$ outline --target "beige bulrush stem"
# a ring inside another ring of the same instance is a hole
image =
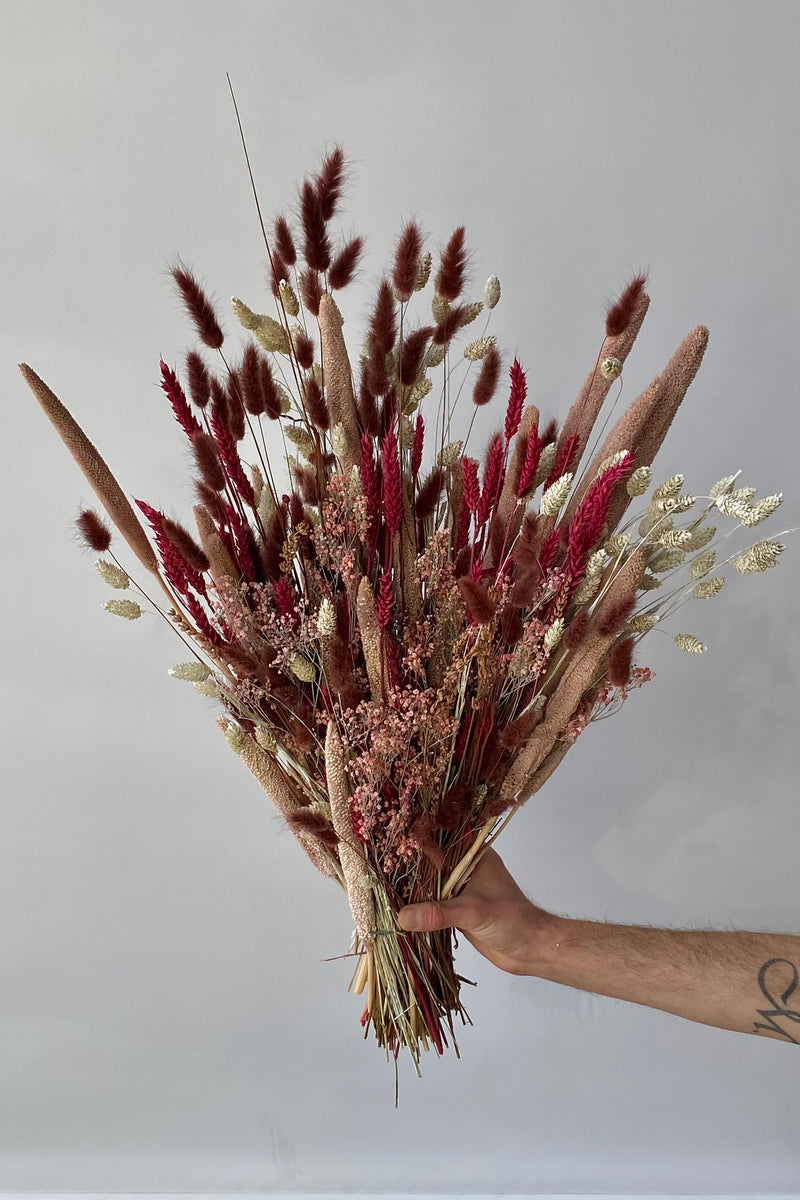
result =
[[[329,720],[326,733],[325,750],[325,774],[333,824],[339,840],[338,849],[346,891],[358,934],[365,945],[370,946],[374,943],[376,923],[374,901],[371,888],[366,883],[367,865],[364,855],[355,848],[350,808],[350,796],[345,766],[343,746],[334,720]]]
[[[343,318],[333,298],[328,292],[321,296],[318,318],[323,359],[326,391],[331,414],[332,424],[341,424],[344,430],[347,449],[345,468],[348,474],[354,465],[360,465],[361,459],[360,435],[349,359],[342,331]]]
[[[572,717],[584,694],[593,685],[598,668],[617,634],[606,635],[594,632],[565,674],[547,703],[544,720],[535,729],[518,754],[503,783],[500,792],[500,798],[508,803],[517,799],[527,779],[539,768]],[[607,614],[635,593],[644,569],[643,549],[637,548],[618,572],[594,615],[593,628],[597,631]]]
[[[275,806],[281,816],[286,822],[291,813],[302,807],[290,783],[278,765],[256,741],[248,733],[245,737],[240,757]],[[324,875],[331,878],[336,878],[335,871],[325,858],[317,839],[307,832],[291,830],[316,868]],[[219,717],[218,724],[224,733],[228,720],[224,717]]]
[[[378,702],[382,696],[382,657],[380,628],[378,622],[374,596],[368,579],[365,575],[359,583],[356,603],[357,616],[372,698]]]
[[[46,384],[27,364],[21,363],[20,370],[28,385],[97,496],[117,529],[137,558],[146,569],[161,579],[157,558],[144,530],[123,491],[102,457],[69,412]],[[170,599],[174,604],[174,599],[167,589]]]

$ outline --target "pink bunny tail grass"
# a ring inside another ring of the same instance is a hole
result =
[[[445,300],[454,301],[461,293],[464,285],[466,264],[467,258],[465,240],[465,226],[459,226],[452,234],[441,256],[440,268],[435,283],[437,293]]]
[[[501,367],[501,355],[494,344],[490,348],[482,362],[479,374],[473,389],[472,399],[476,407],[481,407],[491,401],[496,391],[499,382]]]
[[[179,290],[186,309],[195,326],[198,335],[203,343],[211,349],[219,349],[223,344],[224,336],[216,316],[211,302],[192,273],[180,264],[171,269],[172,277]]]
[[[516,357],[510,369],[510,393],[507,407],[504,431],[507,446],[519,429],[527,392],[527,384],[526,375]]]
[[[96,552],[104,552],[109,549],[112,539],[111,530],[93,509],[83,509],[76,519],[76,525],[85,545]]]
[[[363,251],[363,238],[357,237],[349,241],[333,261],[328,272],[328,285],[333,290],[340,290],[349,285],[355,276],[359,260]]]
[[[325,222],[329,221],[335,215],[345,182],[345,159],[343,150],[341,146],[336,145],[324,160],[320,171],[315,181],[315,189],[322,217]]]
[[[303,253],[307,266],[311,271],[326,272],[331,264],[331,248],[319,195],[311,182],[307,179],[302,186],[300,195],[301,207],[301,216],[304,239]]]
[[[403,229],[396,250],[392,278],[392,282],[397,296],[404,302],[410,300],[416,287],[418,277],[423,241],[422,235],[416,223],[410,220]]]
[[[28,385],[105,509],[112,522],[142,565],[150,572],[159,575],[158,560],[151,544],[130,503],[102,457],[69,412],[45,383],[28,365],[23,363],[20,370]]]
[[[628,329],[640,305],[645,292],[647,274],[639,274],[626,287],[617,301],[609,307],[606,318],[606,338],[618,338]]]
[[[283,262],[288,267],[294,266],[297,260],[297,253],[290,227],[285,217],[280,216],[275,219],[273,228],[275,249]]]
[[[176,374],[162,359],[160,363],[161,381],[161,387],[170,402],[174,415],[184,431],[190,438],[195,431],[199,431],[201,427],[191,410],[185,394]]]

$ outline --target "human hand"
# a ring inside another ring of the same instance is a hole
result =
[[[531,974],[537,941],[557,918],[534,905],[519,888],[497,852],[490,847],[484,854],[460,895],[445,901],[430,901],[409,905],[400,910],[397,920],[405,931],[426,932],[447,928],[457,928],[481,954],[500,969],[515,975]]]

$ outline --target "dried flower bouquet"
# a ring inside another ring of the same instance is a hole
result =
[[[395,1058],[404,1045],[419,1070],[420,1050],[455,1043],[454,1016],[466,1021],[449,933],[402,933],[395,916],[405,903],[456,894],[507,821],[544,784],[588,722],[613,712],[652,672],[632,664],[639,641],[689,596],[711,598],[722,588],[724,562],[748,573],[773,566],[784,545],[771,539],[718,563],[719,538],[710,514],[749,528],[762,523],[781,503],[725,478],[702,499],[684,494],[681,475],[651,490],[651,464],[703,357],[709,333],[701,326],[690,330],[665,368],[593,446],[589,444],[605,398],[620,375],[650,304],[643,277],[635,278],[608,312],[599,354],[561,428],[527,404],[525,371],[514,360],[506,383],[496,339],[485,330],[456,354],[462,332],[499,303],[500,285],[490,277],[481,302],[467,300],[465,229],[456,229],[438,259],[426,324],[414,321],[415,298],[428,287],[433,261],[414,222],[399,235],[392,271],[380,284],[359,359],[349,357],[334,294],[352,282],[362,250],[361,238],[339,243],[331,227],[344,183],[344,157],[337,147],[301,189],[297,228],[279,216],[266,243],[275,316],[260,314],[235,298],[232,310],[251,338],[234,364],[215,310],[193,275],[181,265],[172,274],[205,349],[186,356],[184,382],[162,361],[162,386],[196,459],[196,535],[164,512],[137,499],[138,515],[96,449],[48,387],[26,364],[20,369],[138,563],[155,577],[167,603],[149,600],[110,548],[111,532],[96,512],[82,511],[78,521],[87,544],[103,554],[96,569],[111,588],[133,589],[174,626],[193,656],[170,671],[225,707],[220,723],[231,745],[265,790],[315,866],[345,889],[356,925],[352,947],[360,960],[351,987],[367,994],[361,1022]],[[452,434],[455,403],[467,385],[476,410],[504,391],[505,417],[478,462]],[[104,606],[124,619],[142,615],[140,601],[119,597]],[[276,445],[290,469],[285,493],[274,475]],[[695,637],[679,632],[675,643],[690,654],[706,649]]]

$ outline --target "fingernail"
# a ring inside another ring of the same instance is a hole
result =
[[[413,931],[420,928],[420,915],[417,909],[412,907],[406,907],[399,912],[398,919],[402,928],[407,931]]]

